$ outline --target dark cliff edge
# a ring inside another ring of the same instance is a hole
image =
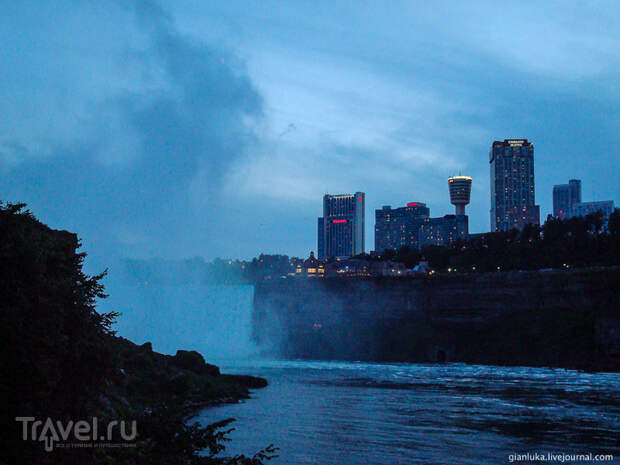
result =
[[[259,283],[254,287],[253,336],[256,342],[289,358],[435,363],[442,362],[522,366],[545,366],[598,371],[620,371],[620,312],[618,302],[620,290],[620,267],[571,270],[512,272],[406,278],[281,279]]]

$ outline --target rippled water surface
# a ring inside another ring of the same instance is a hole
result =
[[[221,406],[203,411],[199,420],[208,423],[228,417],[237,418],[229,452],[247,454],[272,443],[280,448],[280,457],[270,464],[484,464],[509,463],[510,454],[539,453],[612,453],[617,459],[611,463],[620,463],[620,376],[616,374],[592,374],[557,369],[515,368],[457,365],[422,365],[309,362],[259,361],[221,365],[224,372],[251,374],[266,377],[271,385],[253,393],[253,398],[242,403]]]

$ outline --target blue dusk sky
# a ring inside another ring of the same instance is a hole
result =
[[[454,212],[448,197],[447,176],[460,173],[474,177],[469,211],[471,232],[489,231],[489,149],[493,139],[527,138],[535,144],[536,197],[543,219],[552,210],[552,185],[582,178],[584,200],[620,200],[620,3],[613,1],[418,2],[308,1],[114,1],[36,2],[11,0],[0,2],[0,180],[0,200],[27,203],[38,218],[54,227],[79,233],[93,264],[104,265],[109,257],[220,257],[249,258],[261,252],[304,256],[316,248],[316,219],[321,213],[323,193],[366,192],[366,251],[374,247],[374,210],[385,204],[401,206],[410,201],[427,202],[434,217]]]

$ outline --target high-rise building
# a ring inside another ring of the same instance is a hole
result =
[[[581,189],[581,180],[572,179],[566,184],[553,185],[553,217],[560,219],[565,219],[580,216],[586,216],[593,213],[602,212],[605,222],[614,210],[614,203],[612,200],[604,201],[582,202]]]
[[[465,215],[465,206],[470,203],[470,198],[472,182],[472,178],[468,176],[460,176],[453,176],[449,178],[449,184],[450,200],[453,205],[455,205],[455,215]]]
[[[571,198],[571,200],[572,204],[581,203],[582,199],[581,194],[581,180],[576,179],[572,179],[570,180],[569,181],[569,187]]]
[[[424,219],[429,217],[430,211],[428,207],[423,203],[419,202],[409,202],[407,206],[393,209],[389,206],[384,206],[379,210],[375,210],[375,251],[380,253],[388,249],[398,249],[404,246],[414,248],[418,248],[419,230]]]
[[[569,217],[571,212],[570,191],[568,184],[553,185],[553,215],[555,218],[564,219]]]
[[[491,224],[491,231],[506,231],[514,228],[521,229],[527,224],[533,223],[538,225],[540,221],[540,209],[535,203],[534,174],[534,145],[526,139],[506,139],[502,141],[494,141],[490,150],[489,159],[490,166],[491,208],[490,214]]]
[[[422,202],[411,202],[405,207],[393,209],[389,206],[385,206],[376,211],[375,240],[375,250],[380,253],[388,249],[396,250],[404,246],[415,248],[420,248],[426,245],[445,245],[453,243],[459,238],[466,238],[468,234],[468,217],[464,215],[445,215],[444,217],[430,218],[430,209]]]
[[[604,221],[608,221],[609,217],[614,210],[614,200],[608,200],[606,201],[580,202],[573,205],[571,212],[571,217],[576,216],[586,216],[594,213],[601,212],[603,216]]]
[[[323,199],[323,216],[318,218],[318,256],[319,260],[335,257],[349,257],[364,253],[364,228],[365,194],[361,191],[354,194],[325,195]]]
[[[572,210],[574,205],[581,202],[581,181],[576,179],[571,179],[568,184],[553,185],[553,217],[561,219],[569,218],[572,214]]]
[[[427,218],[423,221],[419,231],[419,246],[422,247],[428,245],[445,245],[453,243],[460,238],[467,238],[468,234],[468,216],[464,215],[445,215],[444,217],[432,218]]]

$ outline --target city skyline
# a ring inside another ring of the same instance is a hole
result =
[[[494,140],[526,136],[536,144],[536,197],[543,221],[552,210],[552,186],[572,177],[583,180],[583,199],[618,199],[620,171],[617,139],[618,69],[620,62],[620,10],[596,4],[494,5],[479,2],[381,5],[247,4],[156,2],[64,3],[59,6],[5,2],[0,8],[0,26],[6,38],[0,96],[5,103],[0,130],[0,167],[3,201],[24,202],[47,224],[76,231],[83,238],[89,271],[105,269],[111,256],[181,258],[191,256],[249,258],[261,252],[304,256],[316,246],[316,218],[322,213],[319,199],[325,192],[367,192],[367,214],[383,206],[423,200],[436,215],[455,210],[444,190],[447,177],[463,172],[474,178],[468,212],[470,233],[489,230],[488,146]],[[502,28],[480,32],[495,21],[520,34],[505,34]],[[367,245],[372,243],[374,224],[366,222]]]
[[[374,236],[375,252],[381,253],[388,249],[397,250],[403,247],[418,249],[426,245],[449,245],[459,238],[466,239],[469,233],[468,226],[469,219],[465,211],[465,207],[470,201],[472,178],[467,175],[451,176],[448,180],[448,191],[451,204],[455,206],[455,213],[430,218],[430,210],[424,202],[409,202],[404,206],[393,208],[389,205],[384,205],[379,209],[375,210],[375,219]]]

